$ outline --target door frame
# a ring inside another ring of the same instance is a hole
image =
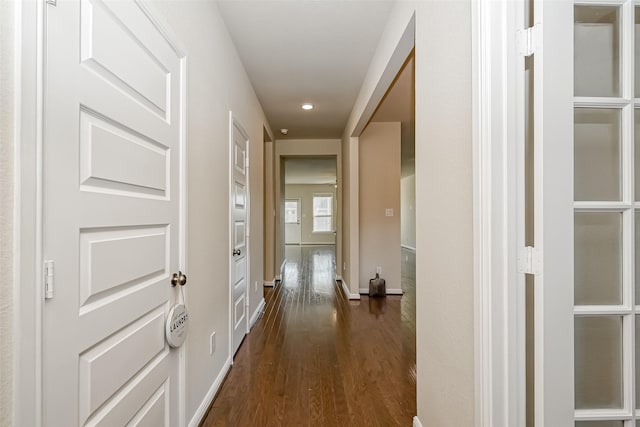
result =
[[[251,281],[250,272],[251,274],[250,244],[251,240],[250,231],[251,227],[250,178],[250,140],[247,131],[233,111],[229,109],[229,156],[228,163],[229,167],[228,200],[228,211],[229,215],[228,230],[228,263],[229,317],[229,359],[232,366],[233,364],[233,311],[234,307],[233,294],[234,282],[233,284],[231,272],[234,265],[234,261],[232,253],[233,243],[233,203],[232,199],[234,190],[233,170],[234,162],[234,140],[233,138],[234,126],[237,126],[246,139],[246,163],[245,167],[246,173],[246,209],[246,224],[245,228],[246,250],[246,265],[245,311],[245,338],[250,330],[250,317],[249,312],[250,304],[249,300],[250,294],[249,289]]]
[[[572,193],[573,181],[560,179],[573,171],[562,162],[573,148],[571,144],[554,144],[554,141],[572,140],[573,88],[561,83],[573,74],[573,67],[559,66],[558,61],[573,44],[573,29],[564,2],[534,0],[534,27],[529,39],[535,62],[534,99],[535,248],[528,266],[526,260],[525,240],[524,179],[525,97],[524,58],[527,53],[527,34],[524,27],[524,1],[497,0],[480,0],[473,5],[474,157],[474,249],[476,380],[476,426],[524,426],[526,422],[526,307],[524,285],[525,269],[535,276],[535,347],[534,351],[535,375],[535,425],[573,425],[573,406],[564,404],[573,399],[573,286],[573,261],[565,258],[572,250],[573,241],[561,241],[562,230],[573,230],[573,201],[564,196]]]
[[[14,231],[16,251],[14,277],[14,332],[20,330],[20,334],[16,333],[13,345],[14,385],[13,422],[17,425],[42,426],[43,392],[42,386],[43,366],[42,342],[43,338],[43,315],[44,305],[42,264],[43,232],[43,208],[44,184],[43,179],[44,77],[46,8],[51,6],[40,0],[23,0],[16,5],[15,34],[19,50],[16,60],[15,114],[16,132],[15,145],[16,171],[14,192],[15,214]],[[163,17],[148,0],[133,0],[141,8],[175,52],[181,63],[181,105],[180,154],[179,247],[178,262],[182,270],[188,272],[187,206],[188,202],[187,171],[187,73],[188,59],[184,47],[167,24]],[[186,364],[187,342],[178,351],[179,398],[178,413],[181,427],[186,426]],[[185,300],[188,300],[188,289],[184,289]],[[24,283],[33,286],[20,286]]]

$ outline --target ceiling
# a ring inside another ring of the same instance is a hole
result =
[[[290,157],[285,159],[285,184],[336,184],[336,157]]]
[[[277,139],[333,138],[341,137],[392,7],[393,0],[243,0],[218,0],[219,8],[272,129]],[[312,111],[303,111],[300,104],[311,102],[316,106]],[[278,131],[283,128],[289,129],[286,137]]]

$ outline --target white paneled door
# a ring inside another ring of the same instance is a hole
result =
[[[247,313],[248,307],[247,291],[248,253],[247,237],[248,191],[248,153],[249,141],[246,133],[238,122],[231,115],[230,119],[231,125],[231,142],[230,146],[231,154],[230,174],[231,178],[231,260],[230,266],[231,320],[231,354],[234,356],[248,331],[248,317]]]
[[[50,290],[43,312],[43,418],[45,426],[114,425],[181,426],[178,353],[164,342],[165,319],[171,305],[179,300],[179,290],[171,287],[171,273],[180,270],[180,205],[183,105],[183,58],[142,5],[134,1],[62,0],[46,8],[43,164],[43,260],[51,261]]]

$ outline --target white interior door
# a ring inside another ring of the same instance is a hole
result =
[[[248,330],[248,317],[247,312],[248,308],[247,291],[248,254],[247,235],[248,228],[247,224],[248,202],[248,153],[249,141],[246,133],[238,122],[231,116],[231,184],[232,189],[231,212],[231,240],[232,246],[230,274],[231,296],[231,355],[235,354]]]
[[[574,152],[574,196],[573,200],[575,277],[574,282],[574,327],[575,417],[577,425],[589,425],[596,421],[614,426],[636,426],[640,417],[640,375],[640,316],[640,287],[638,234],[640,199],[640,149],[638,135],[640,96],[639,43],[634,43],[634,38],[639,41],[640,9],[633,1],[605,2],[576,3],[574,10],[574,96],[573,100]]]
[[[292,244],[301,245],[301,229],[300,206],[300,199],[285,199],[285,244]]]
[[[43,317],[43,419],[46,426],[115,425],[181,426],[180,409],[178,351],[170,348],[164,340],[165,318],[170,307],[178,298],[178,290],[171,287],[170,274],[179,270],[180,189],[181,179],[183,60],[142,6],[135,1],[63,0],[47,7],[44,130],[43,258],[53,261],[52,295],[45,302]]]
[[[536,16],[542,24],[540,50],[536,50],[536,115],[536,188],[540,190],[536,203],[536,242],[543,259],[542,269],[536,277],[535,321],[536,337],[535,426],[557,425],[629,427],[638,426],[640,418],[640,276],[638,227],[640,223],[640,139],[636,132],[640,123],[640,60],[640,7],[632,0],[592,1],[570,2],[536,1]]]

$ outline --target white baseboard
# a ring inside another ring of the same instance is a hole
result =
[[[263,310],[264,310],[265,306],[265,300],[263,297],[252,315],[250,319],[249,329],[251,329],[254,325]]]
[[[276,277],[274,277],[274,279],[270,281],[264,281],[263,284],[266,287],[274,287],[277,280],[280,280]]]
[[[413,247],[406,245],[402,245],[401,243],[401,247],[411,251],[416,252],[416,248],[414,247]]]
[[[188,427],[198,427],[200,423],[206,414],[215,396],[226,376],[231,366],[232,357],[229,357],[207,393],[205,397],[199,406],[188,425]]]
[[[423,427],[418,417],[416,415],[413,419],[413,427]]]
[[[343,290],[349,300],[358,300],[360,299],[360,295],[351,293],[349,288],[345,280],[341,280]]]
[[[404,293],[402,289],[390,288],[391,289],[386,289],[386,294],[389,295],[403,295]],[[364,294],[365,295],[369,294],[369,289],[367,288],[360,288],[359,291],[360,294]]]

